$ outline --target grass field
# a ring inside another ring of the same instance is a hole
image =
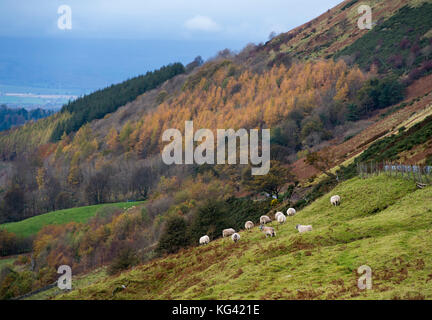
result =
[[[109,277],[89,286],[58,297],[62,299],[432,299],[432,196],[432,188],[417,190],[413,182],[382,175],[363,180],[358,177],[342,183],[332,191],[293,216],[289,217],[286,224],[276,228],[277,237],[266,239],[256,226],[251,232],[240,232],[241,239],[236,245],[229,239],[219,239],[206,246],[190,248],[177,253],[134,268],[117,276]],[[358,277],[357,268],[366,264],[372,268],[372,289],[363,291],[357,287]],[[300,235],[295,228],[295,224],[313,224],[314,231]],[[331,207],[329,199],[332,194],[339,194],[343,200],[339,207]],[[127,287],[123,290],[118,290],[122,285]]]
[[[18,222],[8,223],[0,225],[0,228],[4,228],[10,232],[15,233],[17,236],[26,237],[34,235],[46,225],[63,224],[70,222],[77,222],[86,223],[102,206],[116,206],[120,208],[128,208],[141,203],[142,202],[121,202],[119,203],[95,205],[61,210],[47,213],[24,220]]]
[[[12,257],[8,257],[0,259],[0,269],[1,271],[3,267],[7,265],[12,265],[17,258],[16,256]]]

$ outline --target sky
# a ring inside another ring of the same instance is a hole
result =
[[[16,86],[18,90],[35,92],[33,88],[65,89],[80,93],[90,92],[174,62],[190,63],[199,54],[205,59],[213,57],[221,50],[228,48],[237,52],[250,42],[258,44],[267,41],[270,33],[286,32],[316,17],[343,0],[214,0],[75,0],[0,0],[0,87]],[[70,19],[65,18],[66,10],[70,10]]]
[[[0,36],[25,37],[57,37],[104,38],[177,40],[181,39],[208,40],[235,40],[243,43],[247,41],[258,42],[265,41],[270,32],[285,32],[315,17],[341,2],[340,0],[232,0],[205,1],[201,0],[41,0],[0,0]],[[72,30],[60,30],[57,25],[57,21],[60,16],[57,11],[61,5],[68,5],[71,9]]]

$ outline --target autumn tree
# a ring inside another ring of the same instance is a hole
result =
[[[108,200],[110,191],[110,178],[112,174],[111,168],[105,167],[90,178],[85,189],[88,201],[92,204],[98,204],[106,202]]]
[[[254,192],[266,192],[271,196],[275,196],[278,198],[280,192],[284,185],[292,182],[294,177],[287,168],[283,166],[280,162],[273,160],[271,164],[269,172],[265,175],[261,175],[253,176],[246,170],[243,179],[244,183],[247,189]]]
[[[334,152],[332,152],[329,148],[325,148],[318,152],[309,152],[307,155],[305,160],[304,160],[306,164],[313,166],[313,167],[326,175],[331,178],[336,178],[336,176],[332,173],[330,171],[335,165],[335,157]]]
[[[139,197],[143,199],[147,197],[149,190],[152,185],[154,178],[150,168],[140,167],[134,171],[134,175],[133,173],[132,178],[131,184],[133,192]]]
[[[17,221],[23,219],[24,217],[25,202],[25,198],[24,193],[22,189],[16,185],[13,185],[5,194],[3,201],[0,207],[0,221],[5,222]]]

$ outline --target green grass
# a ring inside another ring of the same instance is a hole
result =
[[[0,259],[0,270],[2,270],[2,268],[8,265],[12,265],[17,258],[18,257],[6,257],[8,258],[4,258]]]
[[[65,224],[71,222],[86,223],[102,206],[116,206],[120,208],[129,208],[142,202],[119,202],[121,203],[103,204],[67,209],[47,213],[17,222],[8,223],[0,225],[0,228],[4,228],[10,232],[22,237],[26,237],[37,234],[45,225],[54,225]]]
[[[134,268],[117,276],[109,277],[89,286],[56,298],[67,299],[424,299],[432,299],[432,188],[417,190],[412,182],[382,175],[363,180],[358,177],[342,183],[332,191],[288,219],[286,224],[276,228],[277,237],[267,239],[255,228],[250,232],[240,232],[241,240],[236,245],[229,239],[219,239],[206,246],[190,248]],[[357,268],[365,264],[372,268],[373,290],[361,291],[357,286]],[[313,224],[313,232],[301,235],[294,229],[297,224]],[[331,207],[329,199],[332,194],[339,194],[343,200],[339,207]],[[126,290],[117,290],[122,285],[126,286]]]
[[[72,275],[72,290],[78,290],[81,288],[88,286],[93,283],[102,280],[107,276],[105,267],[94,270],[90,273],[84,275],[76,276]],[[64,292],[57,287],[55,287],[44,291],[25,298],[24,300],[44,300],[53,298],[58,295]]]

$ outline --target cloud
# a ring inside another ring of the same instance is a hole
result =
[[[218,31],[221,29],[219,25],[210,18],[206,16],[204,16],[198,15],[190,19],[185,22],[185,27],[190,30],[213,32]]]

